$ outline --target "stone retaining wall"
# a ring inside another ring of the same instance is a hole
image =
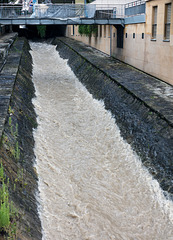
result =
[[[0,160],[3,164],[5,174],[9,180],[9,187],[10,199],[14,202],[15,208],[18,213],[17,224],[17,240],[42,240],[41,223],[38,215],[37,206],[37,201],[36,197],[38,190],[37,173],[33,166],[35,159],[33,148],[34,148],[33,130],[37,125],[36,120],[36,116],[32,102],[35,90],[32,81],[32,59],[29,53],[30,48],[27,41],[21,38],[17,38],[11,47],[0,75],[0,133],[1,137],[0,154]]]
[[[56,45],[61,57],[68,59],[68,64],[81,82],[85,85],[88,90],[96,99],[103,100],[106,109],[111,111],[114,117],[116,122],[120,128],[121,134],[139,155],[140,156],[144,166],[148,168],[153,177],[159,181],[161,187],[165,192],[165,194],[173,199],[173,135],[172,112],[173,111],[171,99],[165,94],[155,94],[155,90],[161,89],[163,91],[167,91],[164,89],[169,89],[169,86],[164,86],[164,84],[157,79],[153,78],[114,59],[114,60],[99,51],[88,46],[68,38],[57,38],[54,42]],[[164,111],[164,107],[167,107],[167,111]],[[157,84],[157,88],[153,87]]]

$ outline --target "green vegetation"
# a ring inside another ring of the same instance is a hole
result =
[[[23,170],[24,172],[23,168],[21,169],[19,169],[17,173],[17,178],[15,180],[16,185],[17,183],[21,186],[20,187],[24,188],[28,185],[27,184],[24,180],[24,174]],[[15,190],[16,186],[14,183],[14,188]]]
[[[38,35],[42,38],[44,38],[46,35],[46,26],[44,25],[41,25],[37,26]]]
[[[8,239],[12,240],[16,239],[16,221],[17,215],[16,210],[14,206],[13,202],[10,202],[9,197],[8,184],[9,186],[9,180],[6,181],[6,178],[4,174],[4,171],[2,163],[1,162],[0,169],[0,233],[7,236],[8,238]]]
[[[9,126],[11,126],[11,117],[9,117]]]
[[[3,139],[2,141],[4,145],[5,143],[7,150],[11,156],[15,158],[17,161],[20,159],[20,150],[18,141],[16,141],[14,147],[11,143],[10,145],[10,142],[7,136],[5,135],[3,135]]]
[[[98,30],[98,26],[96,25],[79,25],[78,32],[82,35],[90,36],[94,33],[95,34],[97,34]]]
[[[15,130],[13,130],[12,117],[11,117],[14,112],[11,108],[12,107],[9,107],[9,111],[10,115],[8,120],[10,131],[10,132],[13,138],[14,139],[13,144],[9,142],[12,142],[10,141],[8,136],[4,134],[3,136],[2,143],[6,145],[7,150],[10,154],[12,156],[18,161],[20,158],[20,152],[19,143],[17,139],[18,135],[18,123],[16,123]]]
[[[16,160],[19,160],[20,158],[20,151],[18,141],[16,142],[15,155]]]
[[[9,114],[14,114],[14,111],[11,107],[10,105],[8,110]]]

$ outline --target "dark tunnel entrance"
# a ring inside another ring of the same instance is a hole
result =
[[[33,25],[29,25],[23,26],[17,25],[13,25],[12,29],[14,32],[18,32],[20,38],[21,37],[25,37],[29,39],[40,38],[50,38],[54,37],[65,36],[66,26],[67,25],[37,25],[39,26]]]

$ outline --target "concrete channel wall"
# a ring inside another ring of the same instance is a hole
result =
[[[34,147],[33,130],[37,125],[36,120],[36,116],[32,102],[35,90],[32,81],[32,59],[29,51],[30,49],[27,40],[23,38],[17,38],[17,34],[12,34],[4,37],[5,41],[10,43],[10,46],[7,44],[2,57],[2,68],[0,74],[0,135],[1,139],[0,146],[0,163],[2,162],[5,174],[9,181],[9,187],[10,201],[12,200],[14,204],[15,210],[18,213],[16,221],[17,227],[17,237],[12,239],[25,240],[42,240],[41,223],[38,215],[36,195],[38,191],[38,183],[37,174],[33,166],[35,158],[33,149]],[[0,232],[0,239],[3,234],[5,233]],[[1,239],[6,239],[6,234],[5,237]]]
[[[75,40],[68,38],[57,38],[54,42],[56,45],[61,57],[68,59],[68,64],[82,83],[83,83],[95,99],[104,100],[105,108],[110,111],[115,118],[115,120],[119,127],[122,135],[139,155],[144,165],[159,183],[165,194],[173,199],[173,114],[173,87],[131,67],[117,60],[113,59],[93,48]]]
[[[122,135],[139,155],[144,165],[158,182],[164,191],[166,196],[173,199],[173,91],[173,87],[131,67],[111,58],[107,55],[82,43],[66,38],[56,38],[53,43],[57,45],[57,49],[62,57],[68,59],[68,63],[78,78],[83,83],[94,98],[104,101],[106,109],[110,111],[119,127]],[[42,240],[41,225],[37,210],[37,202],[36,198],[37,188],[37,174],[33,167],[35,158],[33,150],[34,142],[32,131],[37,126],[36,117],[32,103],[32,99],[35,91],[32,81],[32,60],[29,51],[29,46],[25,38],[17,38],[17,35],[13,34],[9,37],[4,37],[5,41],[11,45],[4,45],[5,49],[1,59],[0,88],[0,135],[1,139],[0,154],[0,159],[3,164],[6,176],[10,179],[10,196],[14,203],[19,215],[18,224],[18,240]]]
[[[2,133],[3,131],[6,118],[9,105],[11,96],[19,65],[20,61],[23,44],[20,46],[18,46],[18,51],[13,52],[13,54],[8,55],[10,49],[17,37],[17,33],[10,33],[12,34],[7,34],[1,37],[0,40],[0,68],[1,72],[0,77],[0,137],[2,137]],[[9,69],[9,62],[14,60],[13,59],[15,60],[15,66],[14,64]]]

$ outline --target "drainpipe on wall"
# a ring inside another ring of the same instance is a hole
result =
[[[84,9],[85,17],[88,18],[87,10],[86,7],[87,3],[86,0],[84,0]]]

